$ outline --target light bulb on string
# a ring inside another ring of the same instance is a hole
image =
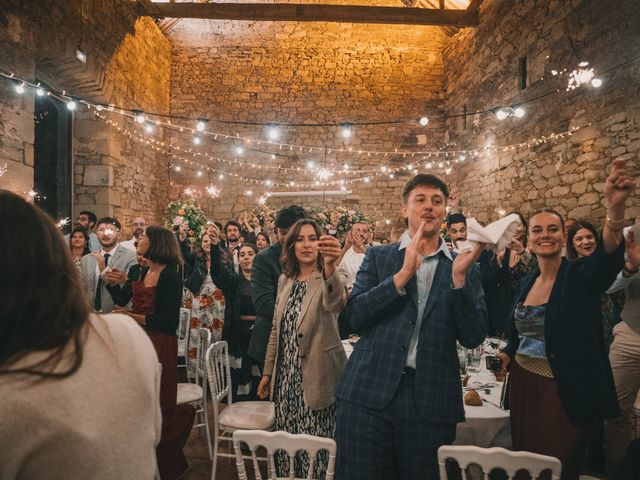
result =
[[[198,172],[197,170],[197,175],[198,177],[202,177],[203,175],[203,173],[200,169]]]
[[[422,126],[427,126],[429,122],[429,119],[425,116],[424,116],[419,119],[419,124]]]
[[[145,117],[144,112],[138,110],[134,112],[134,118],[136,122],[141,124],[145,122]]]
[[[175,165],[174,168],[174,169],[176,172],[180,172],[181,171],[181,167],[179,165]]]
[[[516,107],[514,110],[514,115],[518,118],[522,118],[523,116],[524,118],[525,112],[524,108],[520,107]]]
[[[506,119],[509,115],[509,113],[507,110],[503,109],[499,109],[496,113],[496,116],[498,120],[502,120]]]
[[[194,136],[193,139],[193,143],[196,145],[200,145],[202,141],[201,137],[197,136]]]
[[[306,164],[307,168],[312,169],[315,167],[315,163],[312,161],[310,160],[306,162]]]
[[[24,94],[25,90],[25,84],[23,83],[19,83],[21,84],[16,84],[15,89],[16,92],[21,95]]]
[[[237,155],[242,155],[244,152],[244,148],[242,146],[238,145],[237,145],[234,150]]]
[[[343,165],[343,169],[346,171],[348,171],[350,169],[350,165],[346,163]]]
[[[266,130],[267,134],[267,137],[271,140],[275,140],[279,139],[281,134],[280,129],[277,125],[268,125]]]
[[[224,178],[224,176],[222,173],[218,175],[218,179],[221,180],[225,179]]]
[[[148,122],[146,122],[144,128],[145,132],[151,134],[149,133],[153,133],[154,129],[154,127],[152,123]]]
[[[466,156],[464,155],[460,155],[459,159],[457,159],[461,162],[464,162],[466,160]]]
[[[206,119],[199,119],[196,124],[196,129],[201,132],[205,130],[206,126]]]
[[[352,134],[352,125],[347,123],[341,125],[341,134],[343,138],[351,138]]]
[[[39,87],[36,90],[37,97],[38,96],[44,96],[46,92],[45,91],[45,90]]]
[[[77,105],[75,101],[73,100],[69,100],[71,101],[67,102],[66,106],[68,110],[73,111],[76,109]]]
[[[271,154],[271,159],[274,160],[276,159],[276,155],[275,154]]]
[[[272,185],[272,181],[268,179],[265,181],[265,185],[270,186]]]
[[[596,77],[591,80],[592,87],[599,88],[602,84],[602,80],[599,78]]]
[[[364,177],[363,180],[365,183],[369,183],[371,179],[369,178],[371,177]]]

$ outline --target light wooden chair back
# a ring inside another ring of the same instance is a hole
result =
[[[268,465],[268,479],[276,480],[276,472],[274,456],[279,451],[284,451],[289,458],[289,468],[290,474],[287,480],[303,480],[295,477],[294,461],[297,453],[303,451],[307,452],[309,459],[309,469],[306,480],[313,480],[314,465],[317,461],[317,454],[323,450],[328,452],[328,467],[325,475],[326,480],[333,480],[335,473],[336,449],[336,443],[333,439],[303,434],[294,435],[283,431],[272,432],[259,430],[246,430],[233,432],[233,443],[239,480],[248,480],[241,448],[241,443],[246,443],[251,453],[255,480],[263,480],[258,465],[256,450],[260,447],[264,447],[267,451]]]
[[[471,465],[478,465],[482,470],[484,480],[488,480],[492,470],[499,469],[505,471],[509,480],[513,479],[518,471],[527,470],[531,476],[532,480],[538,479],[543,471],[550,470],[552,480],[560,480],[562,467],[561,463],[557,458],[524,451],[510,451],[500,447],[486,448],[471,446],[441,446],[438,451],[438,460],[441,480],[447,480],[446,461],[451,458],[457,462],[461,470],[462,480],[467,480],[467,468]]]

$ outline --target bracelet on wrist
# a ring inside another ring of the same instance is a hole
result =
[[[606,223],[609,224],[610,227],[619,226],[624,226],[625,220],[625,218],[617,219],[613,219],[608,216],[606,218]]]

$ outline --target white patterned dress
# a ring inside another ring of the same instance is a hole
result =
[[[335,437],[335,420],[336,404],[321,410],[312,410],[305,404],[304,395],[301,362],[298,349],[296,326],[303,300],[307,290],[307,282],[295,281],[285,308],[280,328],[276,382],[274,390],[275,414],[275,430],[281,430],[296,434],[307,434],[331,438]],[[306,478],[308,470],[309,460],[306,453],[296,455],[295,467],[296,471],[296,477]],[[318,456],[319,460],[314,469],[314,478],[324,478],[328,463],[327,453],[323,451]],[[289,477],[288,456],[282,452],[277,458],[277,477]]]
[[[214,283],[209,273],[208,273],[199,290],[197,295],[192,295],[190,303],[186,298],[183,306],[191,309],[189,332],[187,362],[187,371],[189,378],[195,377],[195,367],[197,351],[199,328],[208,328],[211,332],[211,339],[212,343],[219,341],[222,337],[224,324],[225,300],[223,293]]]

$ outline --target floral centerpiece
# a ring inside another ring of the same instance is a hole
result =
[[[319,223],[321,227],[325,229],[332,235],[341,238],[350,231],[354,223],[371,223],[371,219],[365,214],[357,208],[348,208],[341,206],[327,206],[314,209],[310,209],[310,215]]]
[[[176,232],[184,227],[188,239],[191,244],[195,244],[197,240],[204,232],[207,226],[207,220],[204,211],[200,208],[192,197],[184,197],[180,199],[169,203],[167,207],[165,226],[172,231]]]

